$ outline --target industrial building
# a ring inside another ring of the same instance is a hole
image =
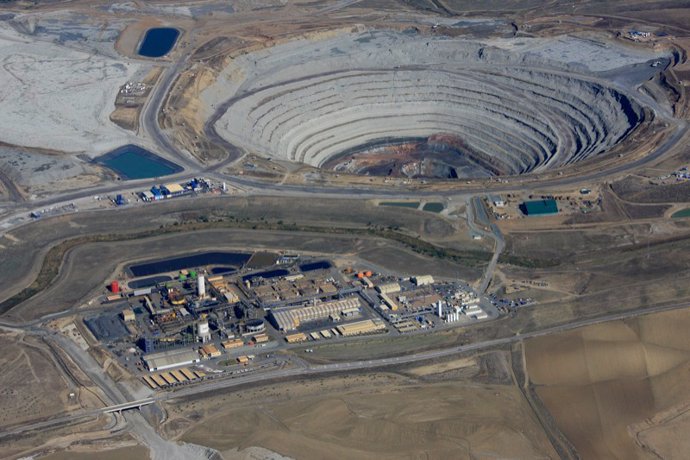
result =
[[[405,333],[415,331],[419,329],[419,322],[408,319],[406,319],[392,324],[400,333]]]
[[[377,291],[382,294],[389,294],[396,293],[401,291],[401,285],[396,282],[392,282],[394,283],[389,283],[378,285],[376,288]]]
[[[423,276],[418,276],[410,278],[415,285],[420,286],[430,285],[434,283],[434,278],[430,275],[421,275]]]
[[[200,321],[197,325],[197,339],[203,343],[209,342],[211,339],[211,332],[209,326],[208,321]]]
[[[285,339],[288,343],[298,343],[303,342],[307,340],[307,336],[303,333],[294,333],[296,334],[291,334],[286,336]]]
[[[385,330],[386,326],[382,319],[376,318],[369,319],[352,323],[340,325],[335,328],[341,336],[350,336],[368,334]]]
[[[259,344],[266,343],[270,341],[270,338],[264,333],[260,334],[257,334],[252,337],[252,342],[255,344]]]
[[[489,195],[489,199],[493,206],[497,208],[501,208],[505,207],[505,200],[499,195]]]
[[[464,312],[466,316],[475,318],[476,319],[484,319],[488,318],[488,314],[481,309],[478,305],[473,305],[467,308],[466,308]]]
[[[190,350],[176,350],[174,351],[167,351],[156,353],[147,354],[143,358],[150,372],[162,370],[198,363],[200,360],[198,353]]]
[[[225,301],[229,304],[239,303],[240,299],[234,287],[229,282],[225,280],[223,276],[214,276],[208,278],[208,282],[211,286],[214,291],[216,291],[219,296],[223,297]]]
[[[536,216],[553,215],[558,213],[558,209],[557,202],[553,199],[543,199],[545,200],[526,201],[520,205],[520,210],[527,216]]]
[[[201,347],[200,352],[201,356],[206,359],[212,359],[210,358],[220,357],[222,353],[220,352],[214,344],[206,344]]]
[[[134,322],[136,319],[135,314],[133,310],[128,308],[123,310],[122,313],[123,320],[126,322]]]
[[[240,339],[231,339],[224,341],[221,343],[222,347],[226,350],[237,348],[244,346],[244,341]]]
[[[271,314],[272,319],[277,328],[282,331],[288,331],[297,329],[302,324],[308,322],[327,318],[332,315],[339,315],[344,311],[350,311],[361,308],[361,303],[359,297],[350,297],[350,298],[317,304],[315,305],[278,311],[272,311]]]
[[[162,186],[161,188],[164,194],[168,196],[176,196],[180,195],[184,193],[184,189],[180,184],[174,183],[170,183]]]
[[[254,320],[249,320],[245,325],[245,331],[248,333],[259,333],[265,331],[265,324],[263,320],[261,319],[252,319]]]
[[[383,305],[387,308],[393,311],[398,311],[399,307],[396,302],[391,299],[387,294],[381,292],[380,297],[383,302]]]

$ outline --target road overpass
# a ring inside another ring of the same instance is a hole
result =
[[[110,406],[102,408],[101,412],[106,414],[119,412],[120,413],[127,410],[136,409],[140,409],[144,406],[154,404],[155,400],[152,398],[147,398],[138,400]]]

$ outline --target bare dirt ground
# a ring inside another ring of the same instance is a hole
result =
[[[0,336],[0,345],[5,352],[0,362],[4,370],[0,378],[0,429],[3,435],[0,450],[0,458],[19,458],[28,455],[56,451],[78,440],[83,443],[110,437],[111,445],[117,441],[118,435],[109,431],[106,419],[94,420],[89,418],[61,426],[39,429],[17,435],[7,435],[7,431],[24,424],[39,423],[68,413],[72,411],[97,407],[101,402],[84,375],[62,352],[57,352],[40,338],[22,333],[2,332]]]
[[[0,426],[7,427],[24,422],[41,419],[56,415],[79,406],[77,399],[70,400],[68,395],[72,384],[56,366],[54,359],[44,344],[34,338],[16,334],[4,333],[0,336],[0,344],[5,351],[0,364],[6,370],[0,377],[0,405],[3,409],[0,413]]]
[[[98,451],[82,451],[71,449],[66,451],[62,451],[40,457],[43,460],[119,460],[125,458],[132,460],[147,460],[150,458],[147,448],[140,446],[134,446],[130,447],[124,447],[112,449],[98,449]]]
[[[558,426],[575,446],[582,458],[618,458],[622,459],[675,458],[674,453],[687,452],[690,447],[687,437],[688,415],[690,408],[690,394],[685,383],[690,366],[690,341],[684,332],[690,324],[690,310],[680,310],[641,317],[633,320],[592,326],[561,334],[532,339],[526,342],[525,353],[529,378],[538,395],[555,418]]]
[[[648,223],[622,224],[598,228],[515,233],[508,238],[510,251],[525,251],[545,257],[555,257],[562,261],[558,266],[547,269],[528,270],[512,267],[501,267],[505,277],[526,280],[535,280],[547,283],[546,291],[562,294],[550,300],[543,300],[533,311],[536,324],[553,321],[565,322],[583,315],[615,311],[620,309],[639,308],[662,302],[679,302],[690,297],[687,281],[690,277],[690,260],[686,256],[690,241],[685,223],[662,220]]]
[[[518,390],[505,378],[499,383],[482,383],[480,359],[469,359],[410,368],[400,372],[381,372],[317,379],[292,383],[280,383],[202,399],[179,401],[168,406],[170,418],[162,428],[166,433],[178,439],[211,446],[221,451],[226,458],[253,446],[259,446],[289,457],[303,459],[332,457],[345,458],[484,458],[496,457],[537,458],[555,458],[555,454]],[[465,375],[457,373],[458,369],[469,370]],[[232,419],[231,424],[218,422]]]

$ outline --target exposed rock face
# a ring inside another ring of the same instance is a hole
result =
[[[439,134],[458,137],[479,162],[502,174],[518,174],[571,163],[602,153],[614,146],[643,120],[643,109],[636,101],[599,78],[582,63],[562,62],[519,48],[499,48],[459,38],[433,38],[389,32],[344,35],[320,42],[301,41],[290,43],[239,58],[226,73],[245,75],[241,82],[220,78],[212,92],[227,102],[225,114],[214,124],[217,132],[230,142],[261,154],[320,167],[342,154],[384,139],[426,138]]]

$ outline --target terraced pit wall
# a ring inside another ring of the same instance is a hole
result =
[[[299,40],[237,58],[202,95],[202,102],[210,104],[225,100],[218,110],[223,113],[211,128],[229,143],[266,156],[320,167],[346,152],[386,139],[423,138],[441,134],[460,138],[476,160],[492,174],[518,174],[571,164],[604,153],[626,138],[649,114],[633,95],[599,76],[602,71],[612,74],[604,62],[597,61],[592,70],[584,63],[552,59],[555,54],[551,49],[536,51],[520,42],[500,44],[503,48],[463,38],[427,37],[421,35],[379,31],[343,35],[323,41]],[[612,66],[642,61],[653,56],[602,49],[601,53],[619,53],[618,60],[611,59]]]

